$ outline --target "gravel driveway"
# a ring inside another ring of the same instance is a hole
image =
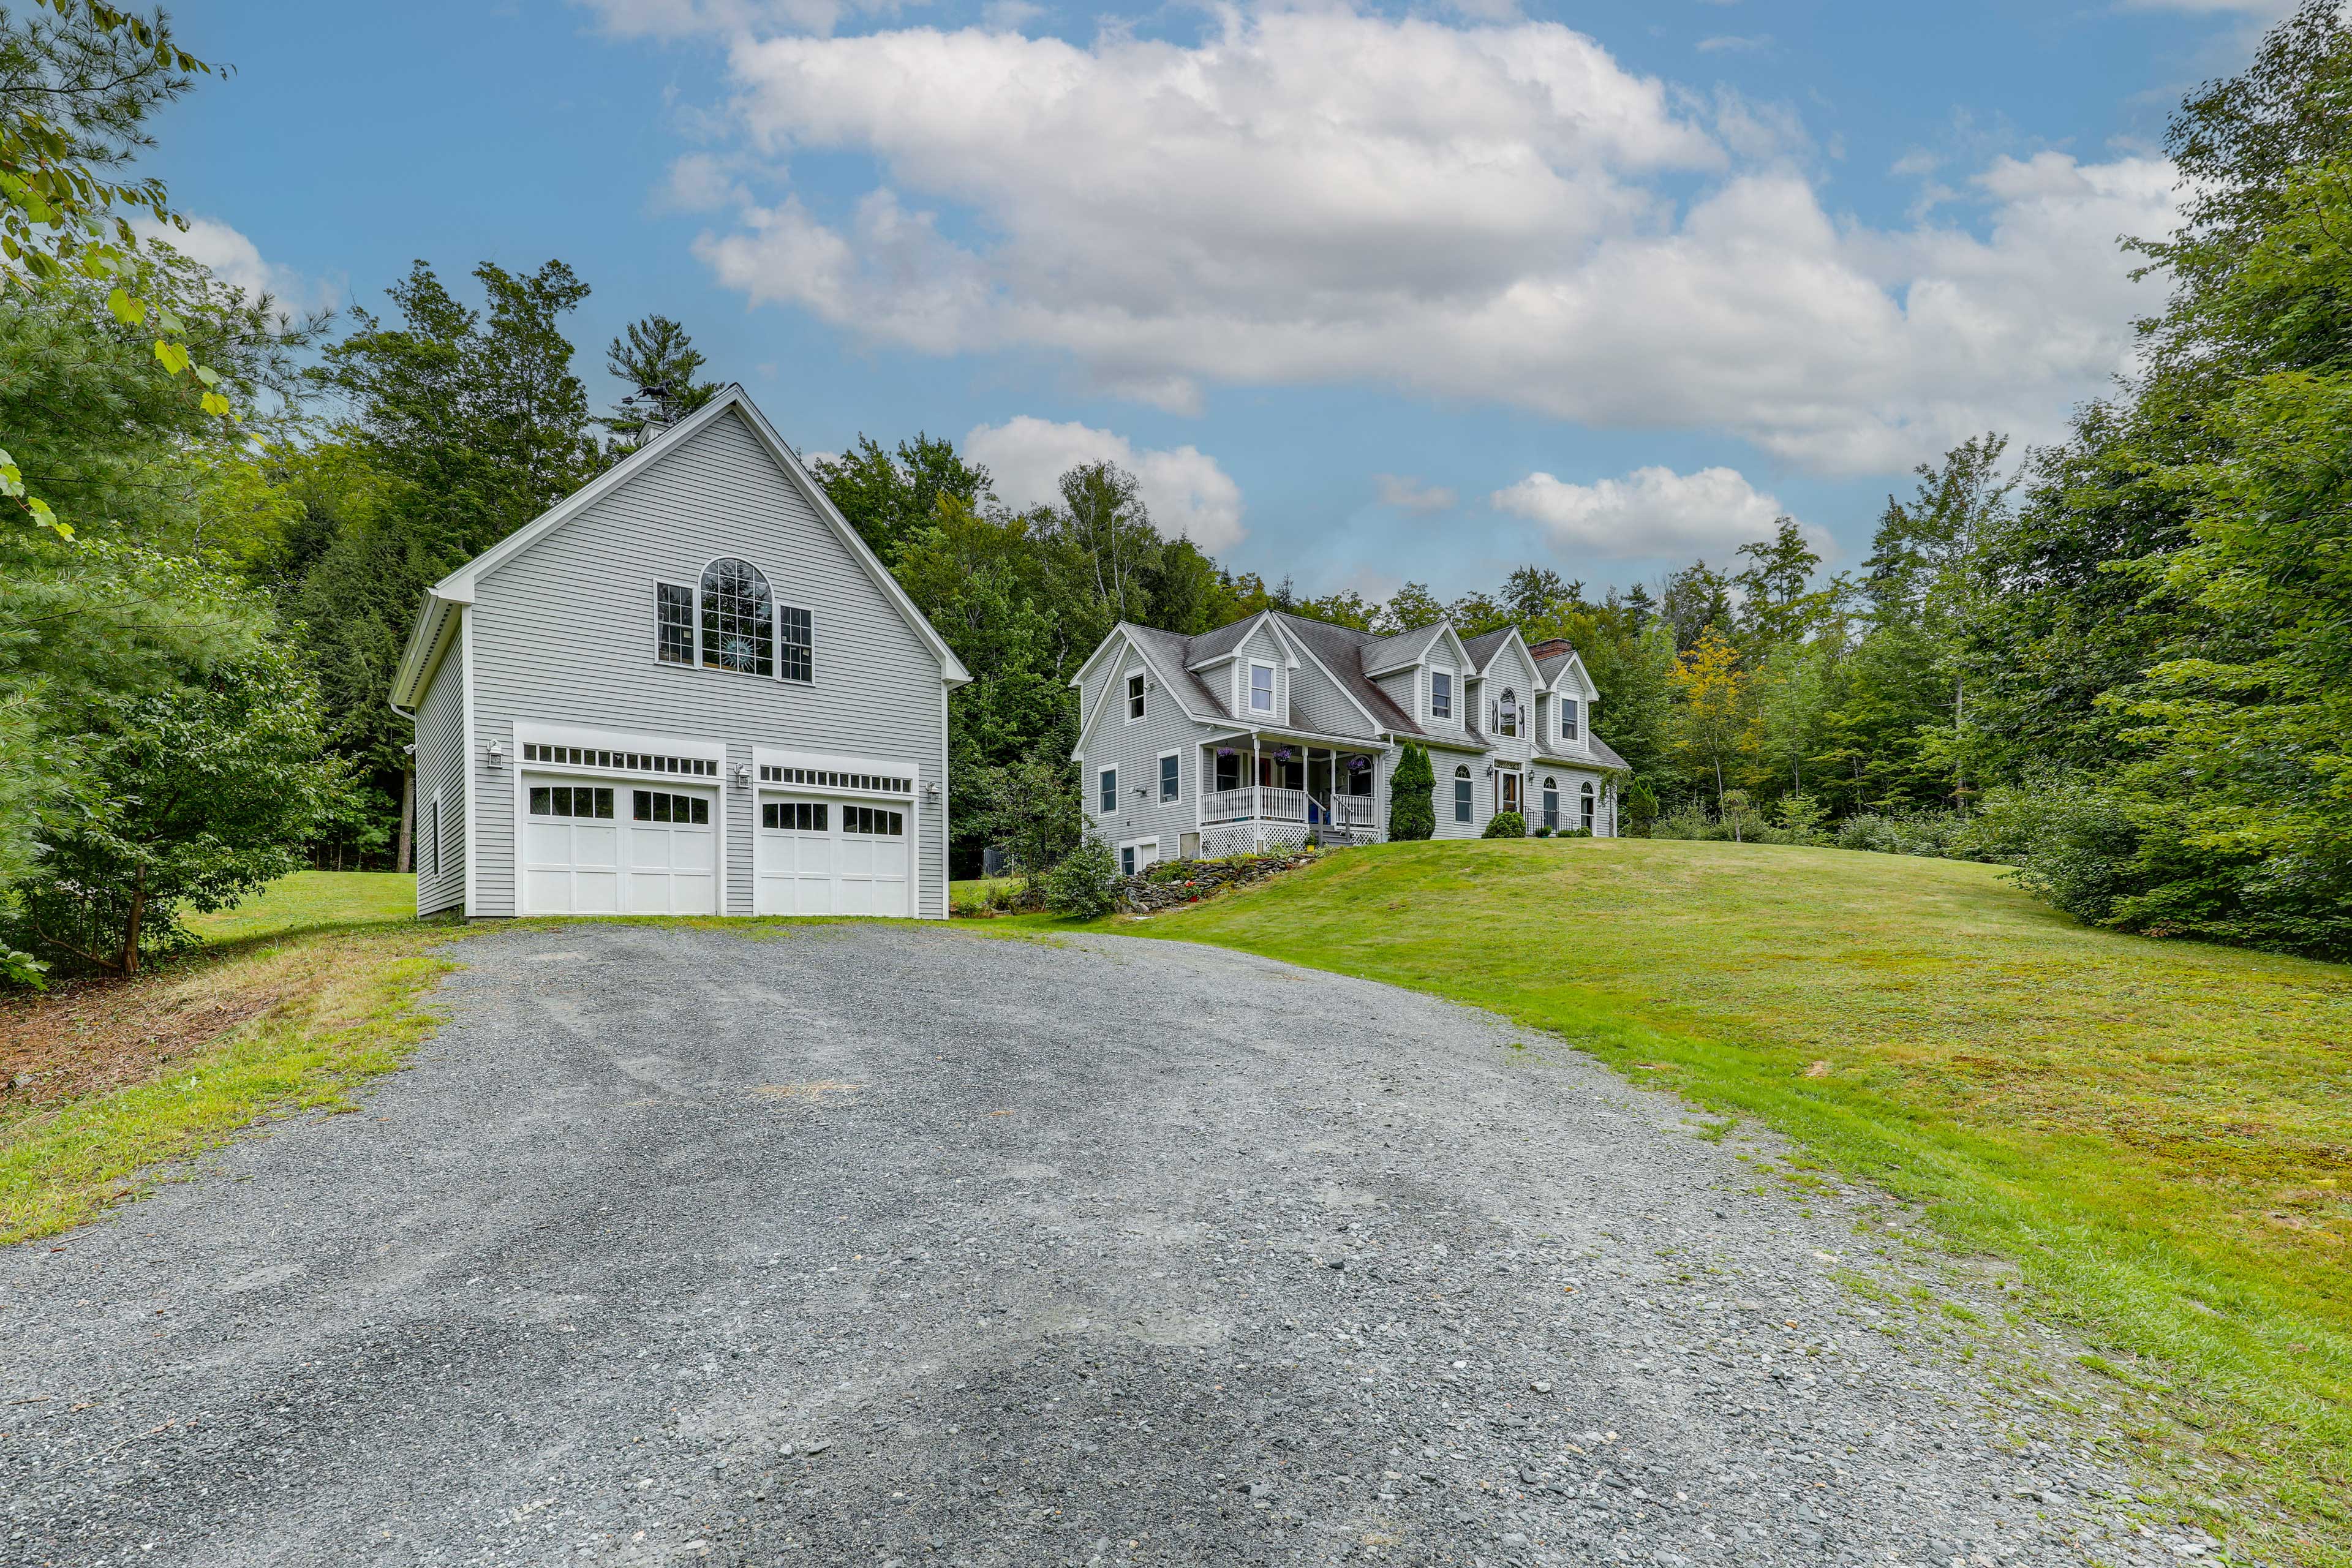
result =
[[[2126,1523],[2121,1483],[1984,1386],[2010,1353],[1935,1303],[1916,1304],[1854,1225],[1871,1201],[1832,1190],[1806,1200],[1698,1129],[1683,1107],[1478,1014],[1409,994],[1173,942],[990,941],[962,931],[830,925],[776,931],[608,926],[502,930],[461,943],[440,1035],[353,1114],[287,1125],[66,1240],[0,1252],[0,1560],[13,1563],[1008,1564],[1428,1563],[1978,1563],[2166,1561],[2205,1544]]]

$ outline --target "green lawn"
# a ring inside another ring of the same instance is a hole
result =
[[[302,871],[284,879],[236,908],[191,917],[188,923],[208,944],[220,944],[251,938],[338,925],[369,924],[414,919],[415,907],[415,878],[413,874]]]
[[[1208,904],[1104,929],[1221,944],[1450,996],[1558,1034],[1648,1083],[1788,1132],[1841,1170],[1920,1202],[1951,1243],[2018,1261],[2032,1303],[2104,1351],[2121,1407],[2162,1407],[2145,1435],[2197,1505],[2216,1528],[2296,1562],[2352,1563],[2352,968],[2088,930],[2022,895],[1996,867],[1852,852],[1639,839],[1402,844],[1337,853],[1314,868]]]

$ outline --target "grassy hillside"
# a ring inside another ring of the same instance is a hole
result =
[[[1221,944],[1454,997],[1560,1034],[1651,1082],[1791,1133],[1843,1171],[1930,1205],[1931,1221],[1958,1244],[2016,1259],[2038,1309],[2070,1320],[2182,1425],[2149,1435],[2186,1456],[2200,1489],[2291,1521],[2267,1545],[2306,1562],[2352,1560],[2352,968],[2087,930],[2026,898],[1994,867],[1847,852],[1663,841],[1559,840],[1391,846],[1347,852],[1262,889],[1116,930]]]

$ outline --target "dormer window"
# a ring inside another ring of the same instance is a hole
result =
[[[1145,709],[1145,676],[1139,671],[1127,677],[1127,689],[1128,719],[1131,721],[1142,719]]]
[[[1248,707],[1252,713],[1272,714],[1275,710],[1275,668],[1272,664],[1253,662],[1249,668],[1249,686]]]
[[[1430,713],[1433,719],[1450,719],[1453,715],[1453,675],[1450,671],[1433,670],[1430,679]]]
[[[1499,735],[1515,737],[1518,734],[1519,712],[1517,697],[1513,689],[1505,689],[1497,701],[1496,708],[1497,714],[1496,728]]]
[[[1580,705],[1577,700],[1562,696],[1560,700],[1560,714],[1559,735],[1562,740],[1576,741],[1580,734]]]

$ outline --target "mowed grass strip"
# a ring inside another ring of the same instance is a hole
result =
[[[2021,1264],[2033,1306],[2116,1356],[2125,1379],[2157,1390],[2166,1419],[2145,1431],[2210,1523],[2264,1551],[2309,1563],[2352,1564],[2352,968],[2086,929],[2028,898],[1996,867],[1849,852],[1665,841],[1560,840],[1392,845],[1334,854],[1314,868],[1204,905],[1105,929],[1213,943],[1454,997],[1559,1035],[1649,1084],[1788,1132],[1845,1173],[1925,1205],[1951,1243]]]
[[[423,992],[453,963],[430,952],[457,932],[413,922],[413,879],[305,872],[276,886],[254,905],[207,919],[208,931],[272,931],[180,958],[127,984],[140,989],[134,1005],[75,991],[16,1003],[5,1023],[27,1035],[40,1029],[50,1048],[84,1054],[137,1049],[141,1042],[105,1038],[110,1028],[152,1029],[155,1018],[225,1016],[241,1020],[187,1055],[158,1062],[123,1088],[60,1101],[0,1101],[0,1245],[50,1236],[91,1219],[116,1202],[143,1191],[167,1163],[219,1145],[257,1120],[303,1110],[355,1110],[350,1091],[367,1078],[397,1068],[436,1022],[417,1005]],[[53,1010],[79,1009],[90,1020],[83,1039]]]

